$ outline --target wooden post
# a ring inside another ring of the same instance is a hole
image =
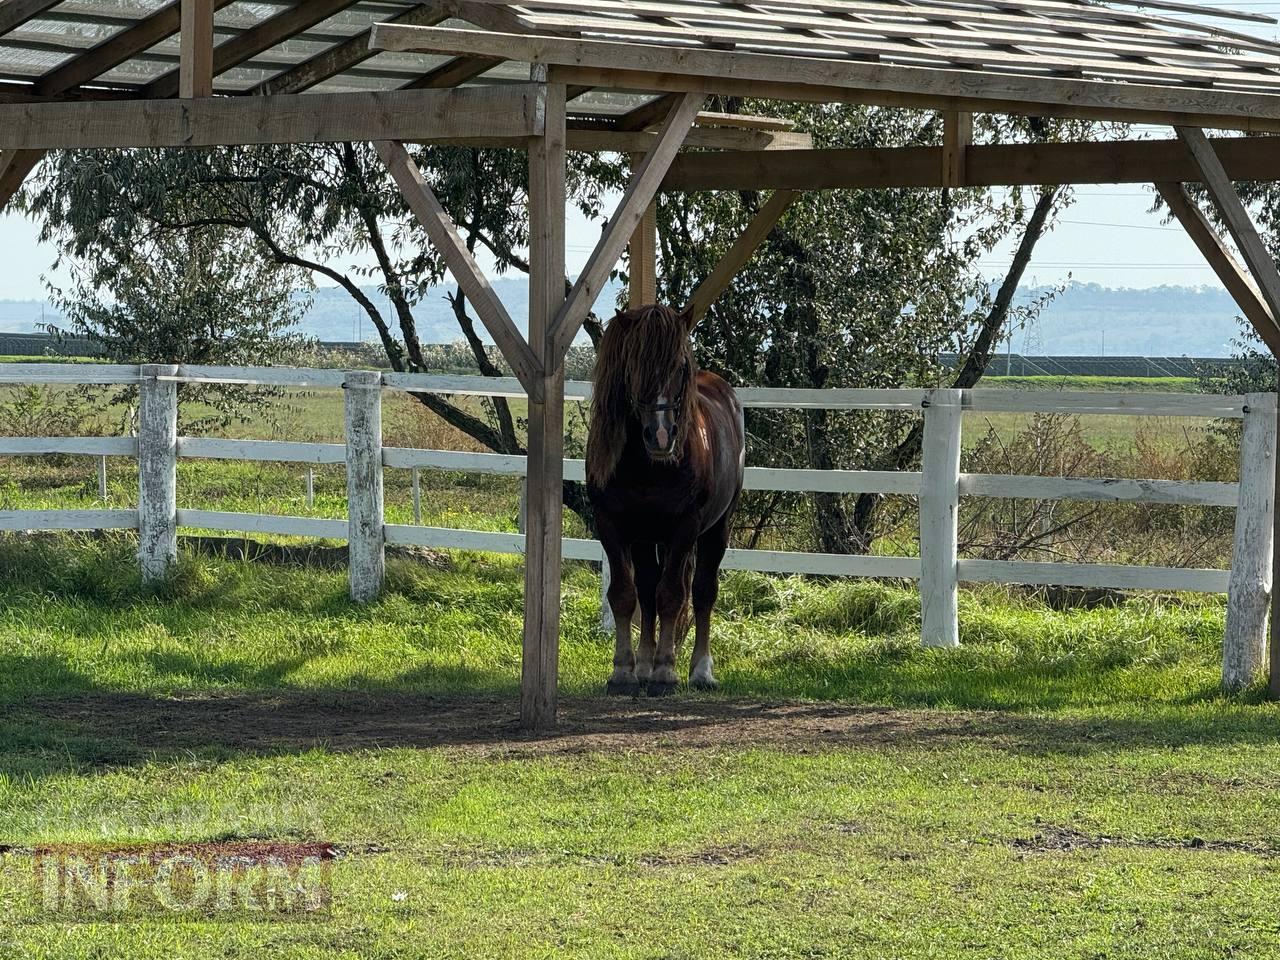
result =
[[[528,431],[528,500],[526,530],[525,597],[521,707],[521,726],[530,729],[545,728],[555,723],[557,700],[563,494],[564,357],[555,345],[555,320],[565,301],[566,89],[563,84],[547,83],[545,136],[532,138],[529,148],[530,262],[529,343],[540,365],[540,389],[529,398]],[[534,67],[536,79],[543,68]]]
[[[350,593],[353,600],[362,603],[376,599],[382,588],[385,571],[384,499],[382,459],[381,406],[381,373],[374,371],[350,371],[345,381],[346,456],[348,496]]]
[[[973,130],[973,113],[954,111],[944,111],[942,115],[944,125],[942,161],[942,187],[963,187],[966,183],[966,161],[967,151],[972,142]]]
[[[306,495],[306,505],[309,509],[314,507],[314,467],[308,466],[305,473]]]
[[[177,384],[175,379],[180,371],[176,365],[142,365],[139,389],[138,455],[139,483],[139,557],[143,580],[149,583],[161,580],[168,575],[177,558],[176,492],[177,444]]]
[[[1271,594],[1269,676],[1268,693],[1271,700],[1280,700],[1280,591],[1274,590],[1274,579],[1277,571],[1280,571],[1280,510],[1273,509],[1273,553],[1272,568],[1273,586]],[[1280,454],[1274,457],[1274,478],[1275,490],[1280,490]],[[1277,441],[1280,442],[1280,408],[1277,409]]]
[[[628,302],[631,309],[657,303],[657,209],[655,200],[647,208],[629,243],[629,281]],[[644,160],[644,154],[632,154],[630,158],[632,170],[637,170]]]
[[[421,507],[420,471],[418,467],[414,467],[411,474],[412,490],[413,516],[415,525],[422,525]]]
[[[213,89],[214,0],[181,0],[179,96],[183,98],[212,97]]]
[[[922,642],[925,646],[949,648],[959,646],[957,591],[957,540],[963,391],[950,389],[930,390],[924,406],[923,475],[919,508],[921,570]]]
[[[98,457],[98,483],[99,499],[105,502],[108,498],[107,456]]]
[[[1224,693],[1237,693],[1254,682],[1264,662],[1267,640],[1267,617],[1271,598],[1275,501],[1277,406],[1274,394],[1252,394],[1247,396],[1240,464],[1239,502],[1237,507],[1229,586],[1226,628],[1224,640],[1222,681]]]

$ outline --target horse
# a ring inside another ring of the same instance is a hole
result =
[[[695,321],[692,314],[656,304],[618,313],[605,329],[597,354],[586,456],[587,491],[611,574],[607,597],[616,623],[616,646],[608,694],[665,696],[677,689],[676,654],[687,628],[687,610],[692,596],[695,634],[689,681],[696,690],[716,688],[710,644],[710,618],[719,590],[719,569],[730,540],[730,524],[743,487],[745,456],[744,411],[732,388],[719,375],[698,369],[690,340]],[[639,608],[639,658],[633,652],[631,626]]]

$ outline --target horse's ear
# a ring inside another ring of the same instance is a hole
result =
[[[692,334],[697,324],[697,318],[694,305],[691,303],[680,312],[679,317],[689,334]]]

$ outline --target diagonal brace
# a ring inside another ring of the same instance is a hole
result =
[[[705,93],[684,94],[672,107],[660,130],[657,141],[636,170],[619,205],[584,269],[559,312],[552,327],[553,357],[562,359],[573,341],[650,204],[654,199],[668,170],[706,99]]]
[[[541,375],[540,364],[462,239],[456,227],[403,145],[394,141],[380,141],[375,144],[378,154],[396,182],[406,202],[440,254],[487,329],[512,367],[517,377],[531,396],[539,389]]]
[[[706,278],[694,291],[686,308],[695,321],[702,319],[713,305],[731,284],[734,277],[750,259],[798,196],[796,192],[785,190],[776,190],[754,216],[744,232]]]
[[[1199,127],[1176,127],[1176,133],[1186,146],[1201,175],[1201,179],[1219,210],[1273,318],[1280,318],[1280,274],[1224,168],[1213,146]],[[1267,341],[1267,332],[1259,330],[1260,335]]]

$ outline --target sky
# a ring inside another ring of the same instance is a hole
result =
[[[1039,242],[1025,280],[1028,285],[1052,284],[1068,279],[1110,287],[1150,287],[1164,285],[1221,286],[1180,226],[1161,224],[1160,217],[1149,213],[1153,194],[1138,185],[1081,187],[1077,202],[1064,215],[1057,228]],[[56,254],[51,246],[38,244],[38,225],[10,213],[0,218],[0,299],[45,299],[45,275],[56,282],[65,278],[49,271]],[[567,259],[571,275],[581,270],[599,234],[600,227],[574,214],[569,223]],[[1002,276],[1012,256],[1013,238],[984,258],[981,264],[993,279]]]

